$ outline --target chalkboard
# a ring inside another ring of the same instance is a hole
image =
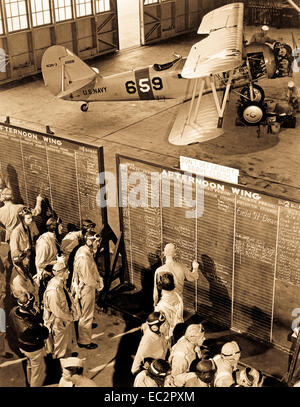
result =
[[[199,279],[196,284],[185,282],[184,297],[185,308],[207,316],[233,329],[285,347],[288,346],[283,332],[288,335],[288,321],[292,321],[289,304],[300,302],[300,204],[240,186],[199,177],[160,165],[148,163],[128,157],[118,156],[117,163],[120,173],[127,175],[120,177],[121,190],[120,203],[121,227],[124,233],[128,261],[132,282],[141,288],[146,273],[153,273],[149,259],[162,256],[162,250],[166,243],[173,242],[177,248],[178,260],[190,267],[194,258],[200,263]],[[196,218],[187,216],[198,205],[198,209]],[[294,288],[288,292],[281,292],[287,284]],[[137,203],[130,198],[145,198]],[[186,194],[182,193],[185,182]],[[143,174],[141,183],[138,174]]]
[[[39,193],[45,198],[44,205],[47,200],[50,206],[63,221],[64,230],[66,234],[68,225],[74,225],[80,228],[82,219],[90,219],[96,223],[98,228],[100,228],[106,215],[106,208],[101,208],[99,201],[99,184],[97,183],[99,171],[103,170],[103,149],[81,143],[75,142],[51,135],[2,123],[0,123],[0,172],[7,179],[13,190],[15,203],[23,203],[31,207],[35,206],[36,197]]]

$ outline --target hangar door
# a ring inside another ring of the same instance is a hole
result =
[[[141,20],[141,43],[145,45],[153,43],[188,32],[196,31],[201,21],[203,14],[202,0],[140,0]]]

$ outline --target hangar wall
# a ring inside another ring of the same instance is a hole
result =
[[[41,69],[41,59],[45,50],[52,45],[58,44],[66,46],[81,58],[86,59],[113,52],[119,49],[119,40],[117,6],[116,0],[42,0],[5,0],[0,2],[0,84],[8,82],[39,73]],[[203,16],[213,9],[232,2],[234,0],[140,0],[141,36],[141,45],[146,45],[189,32],[196,32]],[[298,26],[300,21],[296,10],[277,1],[244,0],[245,6],[245,24],[269,24],[274,26],[289,27]]]
[[[0,2],[0,84],[36,74],[41,71],[41,59],[45,50],[52,45],[58,44],[66,46],[81,58],[86,59],[114,51],[119,49],[118,26],[116,0],[43,0],[5,0]]]

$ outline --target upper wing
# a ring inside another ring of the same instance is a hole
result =
[[[228,71],[233,69],[240,65],[242,61],[243,33],[243,25],[244,3],[232,3],[212,11],[206,15],[205,14],[197,33],[206,34],[210,34],[206,38],[194,45],[191,49],[181,74],[185,78],[197,78]]]

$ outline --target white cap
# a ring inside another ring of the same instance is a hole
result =
[[[288,87],[291,88],[292,88],[296,85],[295,84],[293,81],[289,81],[288,83]]]
[[[75,367],[82,367],[84,366],[85,358],[83,359],[81,359],[77,357],[70,357],[66,358],[61,358],[60,360],[61,366],[62,368]]]
[[[268,29],[270,28],[266,25],[263,25],[261,28],[261,30],[266,31],[270,30]]]
[[[55,264],[54,263],[53,268],[52,270],[54,274],[56,274],[66,269],[67,267],[65,260],[65,258],[61,256],[57,256],[57,260]]]

